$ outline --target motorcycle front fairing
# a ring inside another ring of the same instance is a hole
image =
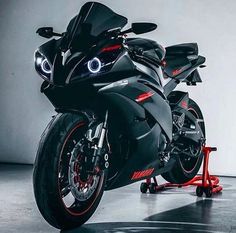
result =
[[[160,160],[158,153],[164,150],[166,144],[172,140],[172,119],[171,110],[167,100],[162,92],[162,89],[158,74],[160,75],[160,69],[152,69],[132,60],[124,45],[123,38],[105,38],[101,35],[117,27],[122,27],[126,24],[127,20],[123,17],[116,14],[108,8],[98,3],[86,3],[79,13],[70,23],[67,29],[65,36],[58,42],[59,46],[55,46],[55,41],[49,42],[40,49],[50,46],[55,52],[55,56],[53,61],[50,86],[44,83],[42,90],[53,104],[58,112],[75,111],[83,110],[84,107],[89,108],[93,102],[92,108],[96,108],[97,111],[107,108],[112,111],[116,110],[121,113],[121,117],[127,123],[127,132],[128,138],[131,143],[128,163],[124,163],[114,179],[107,185],[107,190],[134,182],[144,177],[132,179],[132,175],[137,171],[153,169],[152,175],[160,174],[162,169],[166,169]],[[102,62],[99,72],[92,72],[88,68],[88,63],[95,58]],[[119,117],[115,117],[114,122],[119,121]],[[106,62],[106,59],[111,60]]]
[[[158,77],[151,77],[152,73],[150,69],[150,76],[140,72],[131,60],[128,54],[124,50],[110,71],[102,75],[95,75],[85,82],[80,81],[76,84],[70,85],[63,87],[45,88],[44,92],[51,100],[57,108],[57,111],[67,111],[73,109],[78,109],[90,106],[94,99],[99,100],[97,107],[101,109],[105,106],[111,111],[115,110],[120,113],[111,120],[114,125],[121,120],[126,121],[128,138],[130,142],[130,148],[129,159],[121,167],[117,172],[116,177],[107,183],[107,189],[111,189],[137,181],[137,179],[131,179],[134,172],[156,168],[151,175],[162,173],[164,169],[169,168],[162,166],[158,153],[164,150],[166,143],[172,141],[172,119],[171,110],[166,99],[159,89],[162,89],[158,85],[158,81],[154,82],[148,81]],[[91,90],[84,86],[83,83],[90,84]],[[156,83],[155,90],[151,84]],[[146,96],[151,95],[146,99],[141,99]],[[118,159],[122,160],[122,153]],[[99,91],[96,94],[95,90]],[[116,173],[111,171],[112,174]]]
[[[122,60],[124,67],[128,67],[123,71],[127,72],[131,65],[124,50],[122,46],[122,41],[110,38],[112,37],[104,35],[110,31],[123,28],[127,22],[126,18],[115,13],[107,7],[99,3],[93,2],[88,2],[81,8],[80,13],[71,20],[66,31],[61,38],[57,40],[53,39],[40,46],[36,54],[39,53],[40,57],[39,61],[44,59],[47,60],[51,69],[50,74],[44,75],[41,68],[36,66],[36,70],[45,81],[40,89],[49,99],[55,107],[57,109],[76,109],[83,106],[88,99],[92,100],[95,96],[97,90],[91,85],[97,78],[98,83],[98,77],[103,75],[105,81],[106,73],[109,77],[109,71],[116,63],[118,61]],[[102,55],[98,58],[104,63],[100,72],[92,73],[88,70],[88,62],[92,59]],[[110,49],[106,50],[106,48],[115,45],[119,45],[119,49],[110,51]],[[108,82],[119,79],[113,75],[113,79],[108,80]]]
[[[107,7],[102,4],[95,2],[87,2],[81,9],[78,15],[75,16],[70,22],[65,33],[63,35],[59,40],[52,40],[39,47],[38,52],[42,54],[49,62],[51,73],[49,78],[45,80],[53,85],[60,86],[64,86],[69,83],[68,76],[73,68],[77,67],[79,62],[87,63],[93,56],[96,56],[98,51],[104,46],[109,43],[109,38],[105,36],[110,30],[121,29],[127,24],[127,18],[117,14]]]

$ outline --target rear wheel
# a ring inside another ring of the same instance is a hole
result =
[[[180,153],[176,156],[175,154],[176,162],[174,166],[169,172],[165,173],[162,174],[162,177],[166,180],[171,183],[181,184],[189,181],[194,178],[197,174],[200,168],[202,161],[203,158],[202,145],[197,145],[185,143],[181,149],[183,151],[185,151],[185,153]],[[203,116],[199,107],[192,99],[189,99],[189,106],[188,111],[192,113],[199,121],[199,124],[203,133],[205,138],[205,127],[203,119]]]
[[[77,227],[81,225],[89,219],[96,209],[99,203],[103,193],[105,181],[105,175],[103,171],[95,175],[88,172],[89,148],[88,141],[85,136],[89,124],[82,116],[68,113],[64,114],[58,114],[46,129],[41,139],[35,163],[33,178],[35,198],[39,209],[44,218],[53,226],[60,229],[67,229]]]

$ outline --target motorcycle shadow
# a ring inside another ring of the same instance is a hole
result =
[[[177,224],[166,223],[156,222],[109,222],[105,223],[97,223],[87,224],[79,228],[67,231],[61,231],[61,233],[99,233],[103,232],[108,233],[153,233],[159,232],[163,233],[184,232],[189,232],[187,233],[199,232],[200,229],[195,227],[196,226],[181,226]],[[201,230],[200,232],[204,233],[205,232],[210,232],[208,231]]]
[[[147,233],[159,232],[163,233],[184,232],[192,233],[195,232],[207,233],[205,232],[235,232],[231,230],[236,226],[236,220],[233,215],[236,213],[236,209],[233,205],[232,200],[222,200],[215,201],[212,199],[204,199],[199,199],[194,203],[184,206],[170,210],[159,213],[148,217],[143,220],[145,221],[133,222],[112,222],[96,223],[86,224],[79,228],[74,229],[69,231],[61,231],[61,233],[99,233],[103,232],[108,233],[140,233],[138,232]],[[223,208],[228,210],[220,212]],[[228,208],[227,209],[227,205],[228,205],[232,208]]]

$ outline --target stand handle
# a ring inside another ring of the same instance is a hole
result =
[[[203,147],[203,152],[205,153],[209,153],[213,151],[217,151],[217,147]]]
[[[217,151],[217,147],[210,147],[211,149],[211,151]]]

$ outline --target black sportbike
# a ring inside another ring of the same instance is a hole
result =
[[[46,38],[59,37],[49,41],[38,48],[35,54],[35,69],[44,80],[40,91],[45,94],[55,108],[57,113],[52,119],[43,133],[40,141],[35,164],[33,180],[35,197],[39,209],[44,218],[53,226],[57,228],[66,229],[79,226],[86,222],[95,211],[105,190],[110,190],[161,174],[169,182],[180,184],[190,180],[198,173],[203,157],[202,148],[205,143],[205,130],[203,118],[200,108],[189,96],[187,92],[173,91],[179,83],[184,82],[188,85],[195,85],[201,81],[197,68],[204,67],[205,58],[198,55],[198,47],[196,43],[185,43],[164,48],[153,40],[139,38],[126,38],[129,33],[140,34],[155,30],[158,25],[151,23],[133,23],[129,30],[121,30],[127,23],[127,19],[115,13],[107,7],[97,2],[87,2],[81,9],[78,15],[72,19],[64,33],[55,33],[52,27],[44,27],[37,30],[38,34]],[[150,188],[150,193],[155,189]],[[142,186],[142,192],[146,188]]]

